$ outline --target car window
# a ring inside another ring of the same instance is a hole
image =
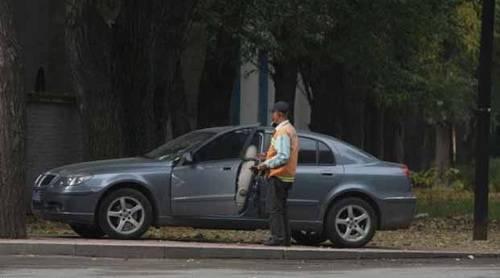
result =
[[[264,137],[264,141],[263,150],[264,152],[268,150],[270,146],[272,137],[272,134],[268,133],[265,133]]]
[[[299,145],[298,164],[317,164],[317,141],[312,139],[301,137],[299,137]]]
[[[195,153],[194,158],[197,163],[201,162],[219,160],[233,159],[237,159],[241,157],[241,154],[247,139],[251,132],[251,129],[243,129],[224,134],[215,139],[203,147]]]
[[[342,158],[342,164],[359,164],[368,163],[373,161],[377,159],[374,157],[354,147],[344,143],[337,143],[336,146],[337,147]]]
[[[330,148],[325,144],[321,142],[318,142],[319,162],[320,165],[324,165],[335,164],[335,161],[334,156]]]
[[[256,132],[255,132],[249,143],[249,147],[250,146],[252,145],[256,147],[259,152],[261,152],[261,149],[265,139],[264,136],[264,134],[260,131]]]
[[[167,142],[159,147],[144,155],[146,157],[154,159],[164,160],[175,159],[183,153],[200,145],[216,134],[214,132],[198,131],[194,131],[196,132],[191,132],[176,138]]]

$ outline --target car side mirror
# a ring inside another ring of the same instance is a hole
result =
[[[188,164],[190,164],[194,162],[194,160],[193,156],[191,152],[187,152],[183,154],[183,161]]]

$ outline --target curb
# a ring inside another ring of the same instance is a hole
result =
[[[383,249],[346,249],[298,247],[266,247],[254,245],[195,243],[170,242],[160,241],[135,241],[131,242],[125,241],[99,240],[61,240],[57,239],[49,240],[38,240],[0,240],[0,255],[29,255],[72,256],[120,258],[179,259],[247,259],[308,260],[353,260],[376,259],[417,259],[452,258],[500,258],[500,253],[489,253],[442,251],[401,250]]]

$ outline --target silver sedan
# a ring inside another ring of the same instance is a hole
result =
[[[118,239],[132,239],[141,237],[150,226],[186,226],[203,228],[260,229],[268,227],[265,206],[266,178],[253,175],[250,167],[257,162],[257,154],[264,151],[269,145],[272,129],[256,126],[238,126],[213,128],[194,131],[172,140],[141,157],[108,160],[80,163],[53,169],[39,176],[34,184],[32,198],[32,210],[43,219],[68,223],[76,233],[84,237],[98,238],[105,235]],[[380,160],[346,143],[329,136],[299,130],[300,150],[296,180],[290,193],[288,209],[293,239],[300,244],[318,244],[328,239],[339,247],[362,247],[371,240],[376,230],[407,228],[414,216],[416,202],[406,166]]]

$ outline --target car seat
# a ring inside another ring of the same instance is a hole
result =
[[[241,164],[237,181],[236,202],[239,211],[244,210],[248,196],[249,188],[252,182],[253,176],[253,172],[251,169],[251,167],[256,165],[258,161],[257,156],[257,147],[251,144],[246,150],[243,161]]]

